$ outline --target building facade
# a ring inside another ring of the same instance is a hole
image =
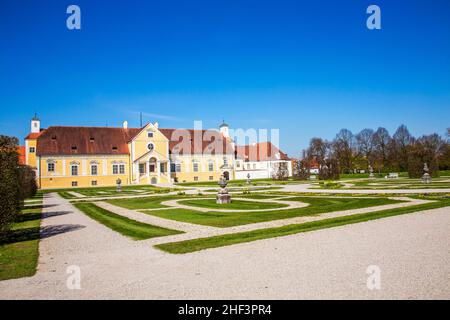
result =
[[[25,163],[35,169],[39,187],[44,189],[57,188],[112,186],[120,179],[123,185],[156,184],[162,185],[177,182],[218,181],[221,175],[228,179],[244,179],[250,170],[252,178],[269,177],[274,163],[281,161],[290,162],[286,155],[273,146],[270,151],[276,151],[274,156],[260,156],[254,159],[245,154],[246,146],[236,147],[229,135],[228,125],[222,124],[218,130],[169,129],[159,128],[158,123],[149,123],[141,128],[129,128],[126,120],[121,127],[82,127],[52,126],[45,129],[40,129],[40,120],[35,116],[31,122],[31,132],[25,139]],[[253,168],[254,162],[258,164],[258,174]],[[260,173],[265,170],[265,174]]]

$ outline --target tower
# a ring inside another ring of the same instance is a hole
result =
[[[229,138],[229,128],[228,124],[225,123],[223,119],[223,123],[219,126],[219,129],[222,134],[225,138]]]
[[[36,114],[35,114],[31,121],[31,133],[39,133],[40,131],[40,121]]]

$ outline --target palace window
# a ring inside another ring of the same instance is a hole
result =
[[[76,181],[72,181],[71,185],[73,186],[71,187],[77,187],[78,186],[78,182]]]
[[[214,165],[213,162],[209,162],[208,165],[208,169],[211,173],[214,169]]]
[[[214,179],[214,177],[213,176],[209,176],[209,179],[210,181]]]
[[[223,157],[223,163],[225,166],[228,165],[228,161],[227,157]]]
[[[247,164],[247,169],[250,169],[250,164]]]
[[[51,163],[46,164],[48,165],[48,172],[54,172],[55,170],[55,165],[52,161]]]
[[[35,153],[35,147],[30,147],[29,149],[29,153]]]
[[[77,176],[78,174],[78,165],[72,165],[71,168],[71,175],[73,176]]]
[[[198,176],[194,176],[194,181],[198,181],[199,179],[199,177]]]
[[[198,172],[199,170],[199,166],[197,162],[194,162],[193,165],[193,170],[194,172]]]
[[[139,166],[139,173],[142,175],[146,173],[145,169],[145,165],[144,163],[140,163]]]
[[[165,167],[164,163],[160,163],[160,172],[163,173],[165,172]]]
[[[240,168],[240,161],[237,161],[236,163],[236,167],[239,168]]]
[[[125,165],[123,164],[113,164],[113,174],[125,174]]]
[[[153,134],[154,136],[153,132],[149,131],[147,132],[148,138],[153,138]]]
[[[181,172],[181,164],[179,163],[171,163],[171,171],[174,172]]]
[[[97,175],[98,173],[98,166],[96,165],[91,165],[91,175]]]
[[[256,169],[256,164],[253,164],[253,169]]]
[[[97,186],[97,182],[98,181],[94,180],[92,181],[91,182],[92,187],[93,186]]]

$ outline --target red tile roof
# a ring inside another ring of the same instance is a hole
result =
[[[237,157],[247,162],[250,161],[268,161],[285,160],[289,160],[288,156],[278,148],[270,142],[261,142],[259,143],[255,143],[250,145],[238,146],[236,148],[237,153]]]
[[[17,151],[19,155],[19,165],[26,165],[26,153],[25,146],[18,146],[17,149]]]
[[[45,133],[45,129],[43,129],[38,133],[30,133],[25,137],[26,141],[28,139],[37,139],[44,131]]]
[[[129,154],[128,143],[135,135],[139,133],[141,129],[133,128],[128,129],[104,127],[69,127],[55,126],[49,128],[42,132],[37,140],[37,155],[57,155],[96,154],[100,155],[123,154]]]
[[[211,130],[176,129],[165,129],[161,128],[159,129],[169,140],[169,148],[172,154],[234,154],[234,150],[230,139],[226,139],[219,131]]]
[[[131,128],[125,129],[121,128],[101,127],[75,127],[53,126],[38,134],[37,145],[37,155],[49,155],[104,154],[108,155],[113,154],[129,154],[128,142],[141,132],[143,128]],[[171,129],[159,129],[169,140],[169,149],[172,153],[185,154],[233,154],[234,152],[230,140],[225,139],[221,133],[213,130]]]

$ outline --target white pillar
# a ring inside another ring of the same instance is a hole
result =
[[[156,168],[158,176],[158,178],[157,182],[160,183],[160,178],[161,174],[160,169],[160,162],[161,164],[160,160],[157,160],[156,164],[157,168]]]

